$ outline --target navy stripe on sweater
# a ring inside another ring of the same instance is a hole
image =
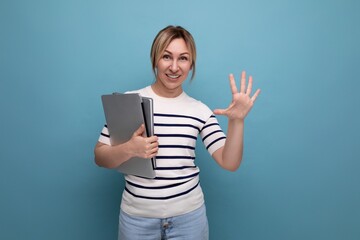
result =
[[[165,200],[177,197],[188,194],[189,193],[195,189],[199,184],[199,181],[195,186],[184,192],[177,194],[164,197],[149,197],[145,196],[137,195],[131,192],[125,187],[125,190],[129,193],[135,197],[140,198],[148,199],[153,200]]]
[[[190,180],[187,181],[174,184],[167,185],[163,186],[149,187],[133,183],[129,181],[125,181],[130,185],[138,188],[149,189],[164,189],[171,188],[182,185],[190,181]]]
[[[168,117],[183,118],[187,118],[195,120],[203,124],[205,124],[205,121],[202,120],[198,118],[191,116],[184,115],[172,114],[164,114],[154,113],[154,117]]]
[[[157,147],[162,148],[183,148],[188,149],[195,150],[195,147],[184,145],[160,145]]]
[[[197,137],[192,135],[184,134],[156,134],[156,136],[161,137],[176,137],[189,138],[197,140]]]
[[[155,123],[154,126],[159,127],[188,127],[193,128],[198,130],[199,133],[200,131],[200,130],[197,126],[190,124],[171,124],[159,123]]]

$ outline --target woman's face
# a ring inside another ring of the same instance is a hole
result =
[[[153,85],[153,90],[159,95],[165,97],[174,97],[179,96],[182,92],[182,83],[186,80],[192,64],[191,62],[190,53],[185,42],[182,38],[178,38],[171,41],[158,62],[156,67],[157,71],[156,81]]]

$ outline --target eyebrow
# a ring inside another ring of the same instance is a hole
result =
[[[180,55],[190,55],[190,53],[188,52],[183,52],[185,53],[180,53]],[[170,51],[166,50],[163,52],[166,52],[172,55],[173,53]]]

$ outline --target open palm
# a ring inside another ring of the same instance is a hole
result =
[[[247,115],[250,111],[256,99],[260,93],[260,89],[256,90],[253,96],[251,96],[252,86],[253,81],[251,75],[249,78],[247,88],[246,85],[246,72],[243,70],[240,83],[240,92],[238,91],[233,74],[230,74],[229,78],[230,82],[230,86],[232,94],[232,101],[229,106],[225,109],[214,109],[214,113],[218,115],[226,115],[229,119],[233,120],[237,119],[240,120],[244,120]]]

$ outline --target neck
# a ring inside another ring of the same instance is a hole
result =
[[[157,80],[155,83],[151,85],[152,90],[159,96],[162,97],[169,98],[173,98],[177,97],[181,95],[183,91],[181,86],[178,87],[173,89],[169,89],[164,87],[165,86],[160,86],[161,82],[160,84]]]

